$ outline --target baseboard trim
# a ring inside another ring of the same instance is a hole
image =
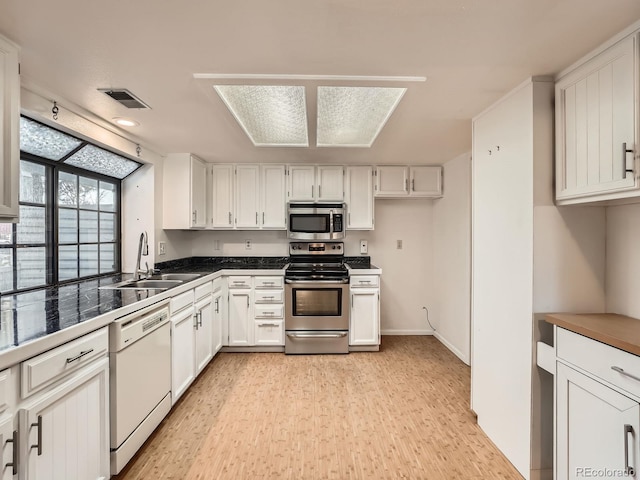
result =
[[[463,354],[463,353],[444,338],[436,331],[434,334],[435,337],[456,356],[467,365],[470,365],[470,362],[468,356]]]
[[[404,335],[433,335],[433,330],[411,330],[387,329],[385,330],[381,330],[381,335],[391,335],[395,336]]]

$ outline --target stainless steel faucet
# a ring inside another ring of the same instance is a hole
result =
[[[138,279],[144,278],[149,275],[149,271],[148,262],[145,262],[146,270],[141,269],[141,255],[148,256],[148,237],[146,231],[140,234],[139,243],[137,256],[136,269],[134,275],[135,278]]]

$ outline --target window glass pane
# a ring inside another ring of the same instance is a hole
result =
[[[17,288],[27,288],[46,284],[46,252],[44,247],[31,247],[27,248],[17,248]]]
[[[59,246],[58,250],[59,254],[59,279],[60,281],[72,279],[78,277],[78,248],[75,244],[71,246]]]
[[[58,201],[59,205],[73,206],[77,206],[78,200],[77,176],[75,175],[63,172],[59,172],[58,189]]]
[[[97,180],[79,176],[79,204],[80,208],[95,210],[98,208],[98,182]]]
[[[94,212],[80,211],[79,235],[81,243],[96,242],[98,241],[98,213]]]
[[[79,140],[47,126],[21,116],[20,121],[20,150],[52,160],[58,161],[73,150],[83,143]]]
[[[142,165],[138,163],[116,154],[93,145],[88,144],[83,147],[66,160],[65,163],[90,171],[117,178],[123,179]]]
[[[80,275],[81,277],[90,275],[94,275],[98,274],[98,245],[80,245]]]
[[[112,242],[116,241],[116,215],[109,213],[104,213],[100,212],[100,242]]]
[[[13,259],[13,249],[0,249],[0,292],[4,292],[13,290],[13,280],[14,276]]]
[[[34,207],[20,205],[20,220],[16,227],[17,244],[44,244],[45,242],[46,223],[45,218],[45,207]]]
[[[100,273],[105,273],[112,272],[116,271],[115,258],[115,244],[100,244]]]
[[[100,181],[100,197],[99,195],[100,210],[114,212],[116,209],[116,199],[115,197],[116,185],[108,182]]]
[[[59,238],[59,243],[78,243],[78,233],[77,210],[61,208],[59,210],[59,230],[58,234]]]
[[[13,244],[13,224],[9,223],[0,223],[0,245]]]
[[[46,204],[46,170],[45,166],[25,161],[20,161],[20,183],[19,198],[20,202],[37,203],[42,204]]]

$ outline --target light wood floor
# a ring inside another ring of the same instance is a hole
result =
[[[433,337],[396,337],[384,336],[381,352],[330,356],[286,356],[282,354],[221,353],[215,358],[117,479],[213,479],[217,480],[272,479],[314,480],[319,479],[426,479],[431,480],[472,479],[522,479],[518,473],[481,431],[469,409],[470,369]]]

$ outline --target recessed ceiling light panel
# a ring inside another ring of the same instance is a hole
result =
[[[317,146],[322,147],[336,146],[353,147],[370,147],[394,110],[405,92],[407,88],[363,87],[341,87],[319,86],[318,91]]]
[[[135,120],[123,117],[114,117],[113,120],[115,123],[121,126],[127,127],[131,127],[140,126],[139,122],[135,121]]]
[[[304,86],[270,86],[248,85],[215,85],[214,88],[251,140],[255,146],[295,146],[304,147],[308,146],[308,138],[305,93]]]

